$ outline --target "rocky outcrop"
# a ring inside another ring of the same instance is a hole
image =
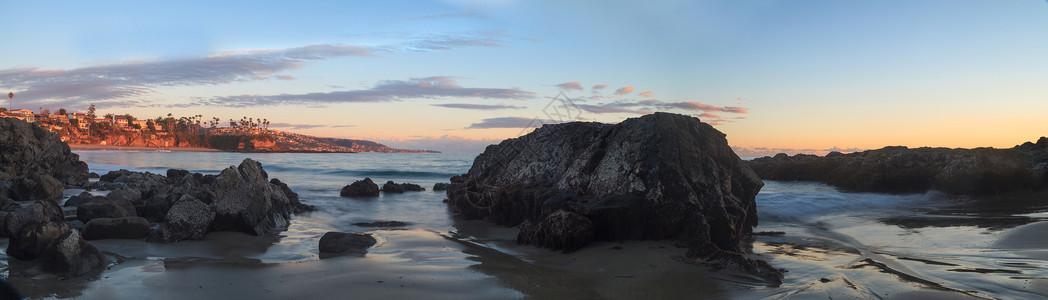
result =
[[[321,238],[318,245],[320,253],[339,254],[354,253],[363,254],[372,246],[377,243],[377,240],[369,234],[359,233],[333,232],[326,232]]]
[[[371,178],[365,178],[365,179],[353,182],[352,184],[343,187],[340,192],[340,196],[345,197],[375,197],[379,196],[379,189],[378,185],[373,182]]]
[[[204,175],[183,170],[169,170],[165,176],[149,173],[133,172],[125,170],[115,171],[103,175],[96,186],[116,188],[107,197],[113,201],[125,201],[133,205],[137,215],[153,222],[162,223],[148,240],[162,242],[172,242],[188,239],[202,239],[208,231],[238,231],[256,235],[265,235],[275,231],[286,230],[291,216],[297,208],[310,207],[299,202],[298,196],[279,180],[270,181],[261,164],[251,159],[245,159],[240,165],[227,168],[217,175]]]
[[[921,193],[932,189],[952,194],[982,195],[1031,190],[1044,190],[1048,184],[1048,139],[1042,138],[1036,143],[1028,143],[1009,149],[978,148],[970,149],[887,147],[880,149],[847,154],[833,153],[824,157],[802,154],[791,156],[782,153],[772,157],[757,158],[747,163],[762,179],[792,181],[818,181],[852,191],[863,192],[908,193]]]
[[[133,217],[137,216],[135,208],[131,203],[125,200],[118,200],[114,201],[104,197],[97,197],[85,203],[78,205],[76,212],[77,219],[85,223],[85,224],[96,218],[114,218]]]
[[[61,141],[59,135],[50,132],[38,125],[11,118],[0,118],[0,198],[7,197],[20,201],[45,199],[54,201],[61,197],[61,189],[65,186],[82,186],[87,183],[88,169],[86,163],[79,161],[78,155],[72,153],[67,145]]]
[[[150,223],[146,219],[139,217],[123,217],[121,218],[96,218],[89,221],[84,225],[84,229],[82,235],[85,240],[112,239],[137,239],[144,238],[150,233],[151,227]]]
[[[382,186],[381,191],[385,193],[403,193],[406,191],[423,191],[426,190],[417,184],[405,183],[398,184],[392,181],[388,181]]]
[[[666,113],[656,113],[614,124],[576,122],[543,126],[526,135],[490,146],[478,156],[467,174],[453,177],[447,193],[449,206],[461,217],[472,219],[482,218],[507,226],[524,225],[518,238],[521,242],[562,249],[576,249],[593,240],[658,239],[676,239],[689,248],[688,256],[700,259],[726,253],[741,257],[739,243],[757,224],[755,197],[763,184],[730,148],[724,134],[693,117]],[[772,268],[763,268],[773,281],[781,280],[781,272]]]
[[[447,183],[435,183],[432,189],[435,191],[444,191],[448,189],[449,184]]]

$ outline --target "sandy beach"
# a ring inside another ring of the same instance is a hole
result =
[[[121,146],[107,145],[85,144],[69,144],[70,150],[77,151],[176,151],[199,152],[218,152],[218,150],[208,148],[196,147],[170,147],[166,148],[141,146]]]

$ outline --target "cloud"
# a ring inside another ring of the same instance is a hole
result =
[[[386,141],[384,140],[378,141],[395,148],[404,149],[415,149],[436,150],[445,153],[459,153],[478,154],[484,151],[487,146],[499,143],[502,139],[475,139],[458,136],[446,135],[436,137],[429,136],[425,137],[415,137],[406,139],[392,140]]]
[[[603,84],[597,84],[599,85],[594,85],[591,89],[595,91],[600,90],[601,90],[607,87],[607,85]]]
[[[619,95],[620,96],[628,94],[634,91],[634,88],[631,86],[627,86],[618,89],[615,91],[615,95]]]
[[[431,104],[432,106],[436,106],[450,108],[468,109],[485,110],[510,109],[522,109],[526,107],[507,105],[496,105],[476,104],[454,103],[448,103],[446,104]]]
[[[249,95],[229,96],[200,99],[188,106],[198,105],[211,106],[242,107],[272,105],[320,105],[342,103],[381,102],[399,101],[405,99],[427,99],[447,97],[493,99],[526,99],[534,97],[534,93],[516,89],[488,88],[466,88],[457,85],[454,77],[440,76],[421,78],[413,78],[405,81],[395,80],[388,80],[380,82],[370,89],[360,90],[338,91],[319,93],[267,95]]]
[[[275,79],[284,80],[295,80],[296,78],[292,76],[288,75],[279,75],[274,77]]]
[[[655,93],[651,91],[646,91],[639,94],[640,96],[648,98],[653,97]]]
[[[729,106],[723,107],[715,106],[697,102],[676,102],[672,103],[666,103],[660,104],[661,106],[672,107],[687,110],[708,112],[713,111],[725,112],[732,113],[738,113],[742,114],[748,112],[746,108],[738,107],[733,107]]]
[[[484,119],[480,122],[472,124],[465,129],[479,129],[502,128],[534,128],[542,126],[544,124],[559,123],[555,121],[533,118],[511,117],[498,117],[496,118],[488,118]]]
[[[274,75],[281,72],[297,69],[311,62],[350,56],[371,57],[386,53],[445,50],[457,48],[502,46],[506,34],[498,32],[469,32],[465,33],[438,34],[416,39],[377,46],[364,46],[337,44],[322,44],[288,48],[217,52],[204,57],[149,60],[130,60],[71,69],[47,69],[36,67],[27,67],[0,69],[0,85],[13,90],[21,100],[34,102],[41,106],[86,106],[90,103],[97,103],[100,107],[111,106],[125,106],[143,101],[141,97],[150,94],[160,87],[197,86],[217,85],[274,78],[281,79],[294,79],[289,75]],[[132,98],[140,98],[134,101],[127,101]]]
[[[355,127],[355,125],[339,125],[317,124],[301,124],[285,123],[281,122],[279,123],[270,123],[268,128],[291,130],[297,130],[319,128],[342,128]]]
[[[581,91],[584,89],[581,86],[580,82],[576,81],[574,82],[568,82],[556,85],[559,88],[563,91],[570,91],[574,90]]]
[[[652,112],[650,110],[636,109],[631,109],[617,106],[609,105],[597,105],[579,104],[574,105],[582,110],[587,112],[599,114],[610,113],[620,113],[643,114],[647,114]]]
[[[446,13],[425,15],[411,18],[408,20],[433,20],[455,18],[478,18],[482,16],[472,12],[459,12],[457,13]]]

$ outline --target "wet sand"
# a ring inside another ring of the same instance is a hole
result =
[[[70,149],[74,151],[163,151],[174,151],[197,152],[218,152],[218,150],[214,149],[198,147],[169,147],[165,148],[161,147],[137,146],[121,146],[107,145],[85,144],[69,144]]]

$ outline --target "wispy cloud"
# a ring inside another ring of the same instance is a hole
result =
[[[597,84],[599,85],[594,85],[591,89],[595,91],[602,90],[608,86],[605,84]]]
[[[676,102],[672,103],[664,103],[660,106],[673,107],[686,110],[707,112],[714,111],[733,113],[746,113],[748,112],[746,108],[729,106],[720,107],[697,102]]]
[[[648,98],[653,97],[655,93],[651,91],[646,91],[641,93],[640,92],[639,96]]]
[[[448,103],[444,104],[431,104],[432,106],[436,106],[450,108],[466,109],[485,110],[513,109],[521,109],[526,108],[521,106],[505,105],[500,104],[496,105],[478,104],[454,103]]]
[[[552,120],[546,120],[533,118],[513,117],[498,117],[496,118],[488,118],[484,119],[480,122],[472,124],[465,129],[479,129],[502,128],[533,128],[542,126],[544,124],[559,123]]]
[[[555,85],[561,90],[564,91],[582,91],[583,89],[580,82],[576,81],[574,82],[568,82]]]
[[[377,102],[389,102],[407,99],[427,99],[447,97],[493,99],[526,99],[534,97],[534,93],[517,89],[491,88],[468,88],[459,86],[453,77],[437,76],[436,77],[414,78],[405,81],[397,80],[388,80],[380,82],[371,89],[327,92],[321,93],[266,95],[249,95],[229,96],[200,99],[186,106],[200,105],[209,106],[241,107],[275,105],[320,105],[340,103]]]
[[[615,95],[619,95],[620,96],[628,94],[634,91],[635,90],[634,87],[630,86],[626,86],[618,89],[615,91]]]
[[[322,44],[280,49],[268,49],[220,52],[203,57],[171,59],[123,61],[70,69],[47,69],[36,67],[28,67],[0,69],[0,85],[13,90],[21,100],[35,102],[45,106],[85,106],[89,103],[97,103],[101,106],[125,106],[137,102],[127,100],[153,93],[157,88],[166,87],[219,85],[237,82],[277,79],[290,80],[295,77],[279,73],[299,68],[311,62],[343,57],[358,56],[367,57],[396,52],[431,51],[470,47],[482,47],[503,46],[505,34],[497,32],[468,32],[432,35],[421,38],[378,46],[363,46],[339,44]]]

